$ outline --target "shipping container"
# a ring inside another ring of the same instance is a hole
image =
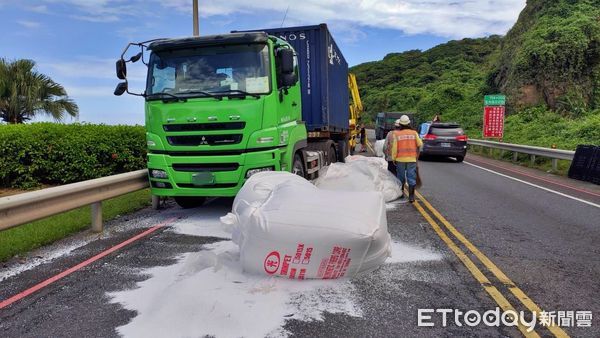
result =
[[[348,132],[349,126],[348,64],[331,35],[326,24],[309,26],[276,28],[270,29],[258,29],[252,31],[263,31],[269,34],[280,38],[291,44],[295,50],[298,58],[302,96],[302,115],[308,131]]]

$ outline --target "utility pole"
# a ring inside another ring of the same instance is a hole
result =
[[[198,13],[198,0],[193,0],[193,36],[199,36],[199,32]]]

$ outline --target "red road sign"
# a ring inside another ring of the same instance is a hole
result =
[[[483,137],[492,138],[502,138],[503,136],[505,110],[505,106],[485,106],[484,110]]]

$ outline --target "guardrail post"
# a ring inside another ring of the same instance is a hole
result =
[[[530,164],[531,168],[532,167],[535,165],[536,155],[531,155]]]
[[[93,232],[102,232],[103,228],[102,219],[102,202],[96,202],[91,204],[91,209],[92,225],[91,227]]]
[[[518,154],[519,154],[518,152],[514,152],[513,155],[513,162],[517,162],[518,160]]]
[[[552,160],[552,170],[553,172],[557,172],[558,159],[554,158]]]

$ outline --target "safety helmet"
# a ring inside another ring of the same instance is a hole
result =
[[[395,121],[395,126],[405,125],[406,126],[410,125],[410,118],[406,115],[402,115],[400,118]]]

